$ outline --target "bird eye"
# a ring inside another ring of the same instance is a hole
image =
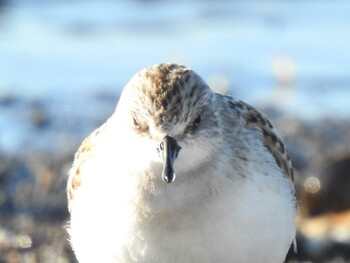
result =
[[[135,117],[133,117],[133,124],[136,126],[140,125],[139,124]]]
[[[198,128],[201,122],[201,117],[199,114],[194,121],[193,121],[189,127],[192,131],[196,131]]]
[[[199,114],[198,116],[193,123],[195,125],[193,126],[198,126],[201,122],[201,117]]]
[[[143,121],[138,119],[137,117],[133,117],[133,123],[131,125],[133,124],[133,126],[135,130],[136,131],[141,134],[145,134],[149,131],[149,127],[148,127],[147,123],[143,122]]]

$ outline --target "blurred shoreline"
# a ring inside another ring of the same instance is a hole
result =
[[[58,115],[56,111],[49,111],[50,101],[22,101],[18,98],[0,98],[0,108],[5,111],[12,107],[17,116],[22,111],[23,116],[14,122],[21,122],[27,126],[26,139],[11,151],[0,150],[0,215],[1,219],[0,232],[0,262],[75,262],[67,240],[68,236],[64,228],[68,219],[65,191],[67,176],[75,152],[83,138],[105,121],[113,112],[118,95],[101,92],[93,96],[88,105],[95,111],[95,115],[81,116],[73,114],[68,110]],[[335,262],[350,262],[350,223],[350,199],[349,190],[350,180],[349,176],[350,166],[350,120],[335,119],[303,120],[284,114],[275,107],[259,108],[271,118],[285,139],[294,165],[296,187],[300,208],[298,241],[299,253],[290,255],[290,262],[304,262],[301,260],[314,260],[311,262],[332,262],[335,258],[344,260]]]

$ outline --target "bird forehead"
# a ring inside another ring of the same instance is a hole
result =
[[[138,88],[138,90],[144,97],[148,97],[152,101],[153,101],[160,106],[166,108],[170,102],[175,102],[179,103],[186,97],[195,95],[195,91],[199,88],[197,84],[198,81],[195,74],[191,71],[174,71],[174,72],[154,70],[149,70],[144,72],[142,80],[140,83],[142,83]]]
[[[138,73],[131,82],[132,96],[136,104],[143,110],[147,109],[149,114],[156,117],[156,119],[163,120],[170,116],[177,116],[182,111],[187,111],[197,103],[206,93],[206,85],[196,73],[185,67],[173,64],[161,64],[143,70]]]
[[[169,122],[173,123],[186,122],[197,109],[200,108],[203,103],[201,102],[206,98],[200,93],[199,88],[194,87],[191,89],[185,90],[181,90],[176,87],[169,87],[164,93],[148,95],[147,100],[151,103],[147,103],[145,108],[142,110],[147,110],[149,116],[153,116],[151,117],[160,124],[169,123]]]

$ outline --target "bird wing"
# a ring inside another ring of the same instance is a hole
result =
[[[231,109],[233,109],[237,114],[241,116],[245,122],[245,126],[249,129],[254,129],[258,131],[262,136],[263,144],[270,152],[274,158],[278,166],[282,171],[285,176],[292,182],[294,181],[294,176],[293,172],[292,163],[286,146],[282,138],[279,134],[277,130],[268,118],[256,109],[250,105],[242,101],[239,101],[230,96],[218,94],[223,100],[228,102]]]
[[[271,153],[279,167],[288,178],[292,181],[294,180],[294,177],[292,164],[286,145],[276,129],[266,116],[265,116],[253,107],[245,102],[239,101],[243,106],[243,111],[242,109],[243,117],[246,122],[246,127],[256,129],[262,134],[263,144]]]
[[[71,213],[71,203],[74,198],[75,191],[78,189],[81,184],[81,173],[80,168],[83,163],[90,158],[94,148],[95,148],[95,143],[96,137],[98,137],[102,130],[104,130],[106,126],[106,123],[93,132],[83,141],[75,155],[72,167],[68,173],[69,177],[67,184],[67,192],[68,208]]]
[[[261,113],[250,105],[242,101],[238,101],[242,106],[241,111],[246,122],[246,126],[249,128],[256,129],[262,134],[263,144],[271,153],[280,169],[281,169],[285,176],[290,179],[291,185],[293,185],[294,178],[292,162],[287,149],[286,145],[276,129],[266,116]],[[291,245],[292,245],[295,253],[297,253],[297,245],[295,237]],[[295,208],[298,208],[297,203]]]

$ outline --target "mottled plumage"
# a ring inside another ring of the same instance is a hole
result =
[[[294,194],[292,164],[285,144],[271,122],[252,106],[228,96],[214,93],[196,73],[186,67],[174,64],[161,64],[144,69],[134,76],[124,89],[116,111],[108,121],[87,138],[77,152],[69,177],[67,189],[69,208],[71,213],[70,232],[72,245],[80,262],[237,262],[242,263],[261,262],[282,263],[294,238],[296,206]]]

